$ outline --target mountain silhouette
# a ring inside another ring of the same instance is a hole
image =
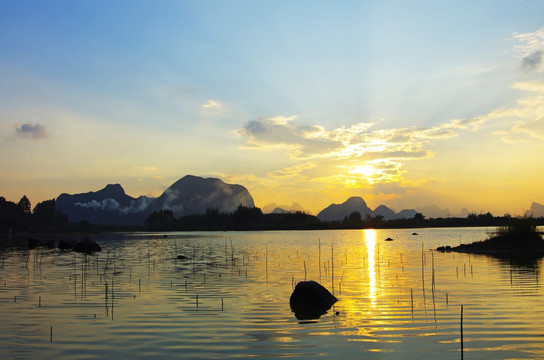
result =
[[[395,215],[395,218],[398,219],[409,219],[414,218],[414,217],[417,213],[417,211],[413,209],[403,209]]]
[[[351,197],[342,204],[331,204],[320,212],[317,216],[321,221],[340,221],[354,212],[359,212],[363,219],[368,215],[374,217],[379,216],[383,216],[384,220],[403,219],[413,218],[417,212],[413,209],[405,209],[396,214],[392,209],[391,209],[384,205],[380,205],[373,211],[369,208],[363,198],[359,197]]]
[[[70,222],[75,222],[86,221],[96,224],[102,224],[135,225],[143,222],[148,215],[145,210],[153,199],[143,196],[138,198],[134,198],[126,194],[121,185],[117,184],[111,184],[98,191],[72,195],[64,193],[59,196],[56,200],[56,208],[66,213]]]
[[[525,215],[527,216],[540,217],[544,217],[544,205],[534,202],[531,205],[530,209],[526,211]]]
[[[204,214],[208,208],[215,208],[221,212],[229,213],[234,211],[240,205],[248,207],[254,207],[254,202],[252,197],[246,188],[240,185],[225,184],[222,180],[215,178],[203,178],[191,175],[187,175],[166,189],[161,196],[156,199],[153,203],[154,210],[167,209],[171,209],[176,217],[197,214]]]
[[[281,205],[277,205],[276,203],[272,203],[267,205],[262,208],[262,212],[265,213],[290,213],[300,211],[300,212],[304,212],[309,214],[310,212],[304,209],[299,203],[295,202],[293,202],[291,206],[283,204]]]
[[[318,213],[317,217],[322,221],[333,221],[342,220],[346,216],[354,212],[359,212],[363,219],[368,215],[372,215],[372,211],[367,205],[363,198],[353,196],[355,197],[351,197],[341,204],[332,204],[327,207]]]
[[[397,218],[395,212],[386,206],[384,205],[380,205],[371,213],[374,217],[380,215],[378,216],[383,216],[384,220],[389,220]]]
[[[63,193],[56,200],[57,209],[66,213],[70,222],[87,221],[94,224],[117,225],[141,225],[154,210],[171,209],[176,217],[194,214],[204,214],[208,208],[215,208],[222,212],[232,212],[240,205],[248,207],[254,207],[253,199],[246,188],[240,185],[225,184],[222,180],[213,178],[205,178],[187,175],[169,187],[157,198],[151,198],[143,196],[136,198],[127,195],[120,184],[111,184],[98,191],[72,195]]]

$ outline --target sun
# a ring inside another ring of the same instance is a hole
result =
[[[376,172],[375,168],[371,165],[364,165],[362,166],[355,166],[351,171],[350,169],[350,173],[355,174],[359,174],[366,177],[371,177],[376,174]]]

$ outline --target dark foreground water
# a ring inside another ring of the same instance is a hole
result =
[[[443,245],[455,245],[485,238],[488,228],[458,228],[449,229],[187,233],[147,234],[142,233],[114,234],[93,237],[104,248],[101,253],[91,256],[45,249],[4,248],[0,254],[0,358],[100,359],[109,358],[151,359],[182,358],[216,359],[255,357],[267,358],[406,359],[457,359],[461,357],[460,314],[463,305],[464,359],[516,359],[544,357],[544,294],[538,260],[532,262],[501,260],[485,256],[436,252],[428,250]],[[290,310],[289,297],[296,283],[305,279],[319,281],[341,300],[316,322],[299,322]],[[395,241],[384,241],[389,236]]]

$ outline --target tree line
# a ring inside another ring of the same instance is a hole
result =
[[[32,209],[30,199],[25,195],[16,203],[7,200],[3,197],[0,197],[0,231],[5,232],[40,231],[64,231],[69,225],[67,215],[56,209],[56,203],[55,199],[48,200],[40,202]]]
[[[92,224],[84,220],[76,224],[70,223],[66,214],[56,209],[56,199],[47,200],[39,203],[32,209],[31,203],[27,196],[23,196],[18,203],[7,201],[4,197],[0,197],[0,232],[56,232],[79,231],[147,230],[152,231],[227,231],[234,230],[238,231],[255,230],[312,230],[337,229],[394,228],[455,227],[490,226],[496,227],[509,225],[512,216],[507,215],[496,217],[490,213],[480,214],[470,214],[464,218],[434,218],[426,219],[423,214],[417,213],[413,218],[403,219],[385,220],[382,215],[362,217],[359,212],[353,212],[339,221],[322,221],[315,216],[303,212],[275,213],[264,214],[260,208],[254,207],[239,206],[233,212],[221,212],[214,208],[208,208],[205,214],[197,215],[190,215],[177,218],[170,209],[165,209],[151,213],[143,224],[139,226],[109,226],[97,224]],[[536,225],[544,225],[544,218],[540,217],[535,220]]]
[[[417,212],[413,218],[385,220],[383,216],[379,215],[375,216],[367,215],[363,218],[359,212],[354,212],[338,221],[322,221],[315,216],[300,211],[288,213],[273,213],[265,214],[257,207],[247,207],[240,205],[236,210],[230,213],[219,212],[217,209],[211,208],[201,215],[190,215],[176,218],[171,210],[166,209],[154,212],[148,217],[144,224],[147,229],[153,231],[166,230],[189,231],[195,230],[216,231],[243,230],[308,230],[341,229],[390,228],[458,227],[495,226],[505,226],[510,223],[512,217],[508,215],[496,217],[490,213],[480,214],[470,214],[464,218],[434,218],[426,219],[424,215]],[[534,219],[538,225],[544,225],[544,218]]]

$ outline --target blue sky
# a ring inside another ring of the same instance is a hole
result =
[[[130,195],[156,195],[185,174],[216,177],[248,187],[258,206],[296,201],[314,213],[332,202],[341,202],[351,195],[363,196],[373,208],[382,203],[397,209],[435,204],[455,212],[461,209],[519,213],[533,201],[544,203],[544,193],[538,183],[544,172],[537,155],[542,153],[542,80],[544,41],[544,3],[537,1],[417,2],[247,1],[0,1],[0,119],[2,160],[1,195],[15,202],[25,193],[35,202],[58,196],[62,192],[81,192],[100,189],[108,183],[120,182]]]

